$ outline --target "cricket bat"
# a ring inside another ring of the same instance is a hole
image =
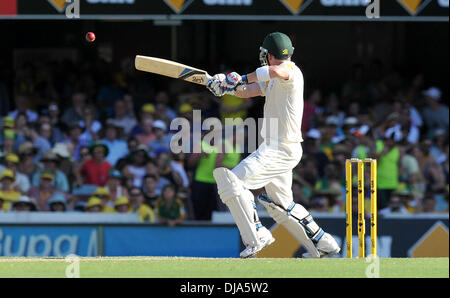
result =
[[[138,70],[157,74],[165,76],[183,80],[205,86],[211,77],[206,71],[191,67],[177,62],[159,58],[144,56],[137,55],[135,59],[135,68]]]

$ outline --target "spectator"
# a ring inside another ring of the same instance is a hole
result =
[[[143,123],[145,119],[149,118],[153,121],[156,112],[155,108],[153,104],[148,103],[148,104],[143,105],[140,112],[140,122],[133,128],[131,132],[131,136],[134,137],[139,134],[143,132],[144,123]]]
[[[155,208],[159,223],[167,224],[170,228],[180,223],[184,220],[185,213],[183,204],[181,200],[177,198],[176,186],[172,184],[168,184],[163,188],[161,197],[157,200]]]
[[[144,197],[141,189],[137,187],[132,187],[129,191],[130,197],[130,201],[132,205],[132,209],[134,213],[135,212],[139,214],[141,223],[142,222],[155,222],[155,218],[154,213],[151,207],[144,203]]]
[[[10,117],[3,117],[2,121],[2,125],[0,128],[0,147],[4,146],[3,145],[3,137],[5,130],[14,130],[15,124],[14,120]]]
[[[58,169],[59,159],[55,153],[51,151],[47,151],[43,156],[40,161],[43,165],[43,169],[33,175],[32,182],[32,186],[38,186],[41,180],[40,180],[42,173],[50,173],[55,177],[52,181],[52,185],[55,189],[65,193],[69,192],[69,185],[67,177],[62,171]]]
[[[426,100],[427,106],[423,109],[422,114],[426,125],[428,129],[428,135],[430,138],[434,134],[437,129],[443,129],[448,132],[449,128],[449,111],[448,107],[440,103],[442,93],[439,89],[435,87],[431,87],[423,92]]]
[[[420,169],[419,163],[413,153],[415,147],[405,148],[400,147],[400,153],[401,157],[400,162],[399,175],[402,181],[406,182],[407,189],[411,191],[413,196],[417,199],[422,198],[424,194],[425,188],[424,182],[424,178]]]
[[[154,134],[155,135],[155,139],[148,144],[150,158],[151,156],[152,158],[156,157],[155,151],[161,147],[170,150],[170,146],[172,135],[170,134],[166,134],[167,130],[167,127],[165,123],[161,120],[155,120],[152,125]]]
[[[80,92],[75,92],[72,96],[72,104],[64,113],[61,119],[61,122],[68,126],[68,127],[73,125],[73,123],[81,123],[79,122],[83,120],[83,111],[86,104],[86,96],[84,93]]]
[[[159,196],[157,193],[157,188],[159,177],[157,174],[146,174],[143,179],[144,183],[143,188],[144,196],[144,200],[146,204],[153,208],[155,207],[156,200],[157,200]]]
[[[400,197],[396,195],[392,195],[389,200],[387,206],[381,209],[379,212],[380,215],[384,215],[394,213],[407,214],[408,212],[407,208],[404,206],[402,201]]]
[[[21,195],[21,193],[15,190],[13,186],[15,179],[14,173],[10,170],[8,169],[4,169],[0,174],[0,184],[1,182],[0,191],[0,197],[3,201],[3,210],[7,211],[10,210],[11,206],[12,203],[18,200],[18,199]]]
[[[137,122],[132,113],[132,109],[127,108],[127,104],[126,104],[125,100],[117,100],[114,105],[114,109],[115,117],[112,122],[118,127],[120,127],[124,130],[125,134],[129,135],[134,127],[136,126]]]
[[[155,135],[153,131],[153,120],[151,117],[147,116],[147,117],[143,119],[141,123],[142,131],[141,133],[137,134],[135,136],[141,146],[142,145],[149,146],[150,142],[154,140],[155,139]]]
[[[115,200],[114,205],[115,211],[118,213],[127,213],[131,211],[131,206],[130,202],[128,198],[124,196],[120,197],[119,197]]]
[[[84,131],[80,136],[81,139],[87,142],[97,141],[98,139],[98,134],[102,128],[102,124],[99,121],[95,120],[96,116],[95,115],[96,113],[94,107],[89,105],[87,105],[83,107],[83,116],[82,114],[83,119],[80,121],[80,125],[84,130]]]
[[[35,111],[28,109],[28,99],[23,95],[18,95],[15,102],[16,104],[16,110],[12,111],[7,115],[13,119],[16,119],[17,115],[22,113],[26,115],[27,122],[32,123],[32,122],[36,122],[38,119],[38,115]]]
[[[57,103],[52,101],[52,102],[49,103],[48,108],[48,116],[50,120],[50,123],[49,123],[53,128],[55,131],[56,134],[58,130],[62,132],[64,123],[63,125],[60,120],[60,110]]]
[[[127,141],[127,150],[128,154],[122,158],[118,160],[115,167],[119,170],[122,171],[124,167],[132,162],[133,153],[136,151],[139,145],[139,144],[136,138],[132,137],[130,137]]]
[[[69,133],[68,137],[64,142],[70,149],[71,154],[76,162],[80,162],[84,159],[81,153],[81,149],[88,146],[88,142],[82,139],[81,136],[83,132],[83,128],[81,126],[79,122],[72,122],[69,126]]]
[[[12,206],[12,210],[16,212],[24,212],[37,211],[36,206],[36,205],[33,199],[27,196],[20,196],[17,201],[13,202]]]
[[[211,220],[212,212],[218,208],[217,187],[213,174],[213,170],[221,165],[221,161],[218,157],[218,148],[210,145],[202,140],[201,143],[201,153],[194,153],[190,155],[188,161],[190,168],[195,168],[195,174],[191,190],[191,201],[193,205],[194,216],[196,220]]]
[[[38,131],[33,127],[29,128],[27,128],[25,132],[25,138],[30,141],[33,145],[33,147],[37,148],[38,150],[34,160],[37,163],[45,152],[51,150],[51,145],[46,139],[39,135]]]
[[[164,91],[161,91],[156,94],[155,98],[156,106],[155,104],[156,113],[157,116],[159,117],[157,118],[166,122],[170,122],[177,117],[177,116],[173,109],[170,108],[170,98],[168,93]]]
[[[137,187],[142,187],[142,180],[146,173],[146,164],[149,160],[147,148],[146,146],[140,145],[137,150],[132,153],[131,159],[131,163],[126,166],[123,171],[125,177],[131,181],[131,185]]]
[[[122,173],[118,170],[112,168],[109,172],[109,178],[105,188],[107,189],[110,195],[111,200],[115,200],[120,197],[124,197],[122,196],[128,197],[128,193],[127,188],[126,188],[122,185],[123,177]]]
[[[101,200],[102,202],[103,209],[102,212],[109,213],[115,212],[114,211],[114,200],[112,199],[108,189],[103,187],[100,187],[96,189],[92,195],[93,196]]]
[[[32,178],[34,174],[40,170],[38,166],[34,161],[34,158],[37,153],[37,148],[33,147],[32,143],[27,141],[27,142],[22,143],[18,149],[18,151],[20,162],[19,167],[19,171],[28,177],[28,178],[32,183]]]
[[[103,187],[106,183],[109,175],[109,170],[111,169],[111,165],[106,161],[106,157],[109,152],[108,148],[104,143],[98,142],[90,146],[89,150],[92,157],[91,159],[87,159],[83,164],[79,173],[78,174],[78,185],[89,184]]]
[[[320,102],[322,98],[322,94],[320,90],[319,89],[315,89],[307,98],[304,104],[304,112],[302,120],[302,132],[306,134],[315,125],[314,120],[315,115],[319,112],[319,108],[318,105]]]
[[[18,156],[14,153],[10,153],[5,156],[4,161],[5,167],[1,165],[0,166],[0,171],[1,173],[4,169],[8,169],[12,171],[15,177],[14,188],[23,193],[25,193],[29,190],[30,186],[30,182],[27,176],[19,172],[18,169],[19,164],[20,160]]]
[[[103,212],[103,208],[102,201],[98,198],[94,196],[90,197],[86,205],[85,206],[85,212],[96,213],[98,213]]]
[[[109,148],[109,153],[107,157],[107,161],[114,167],[118,161],[118,160],[122,158],[128,154],[128,150],[127,143],[123,140],[121,135],[119,131],[122,128],[118,127],[111,119],[107,121],[105,129],[105,136],[102,142]]]
[[[37,186],[31,187],[27,194],[29,196],[35,200],[37,205],[37,209],[40,211],[49,211],[48,202],[52,196],[56,193],[62,193],[52,186],[55,179],[55,176],[53,172],[45,170],[39,174],[39,182]]]
[[[158,166],[156,161],[152,160],[150,160],[146,165],[146,174],[154,175],[158,177],[158,182],[156,186],[156,190],[155,191],[158,196],[160,196],[162,191],[163,187],[170,183],[170,181],[164,177],[160,177],[160,170]]]
[[[0,158],[1,156],[5,156],[8,154],[13,153],[15,152],[14,148],[14,144],[17,136],[15,131],[11,129],[5,129],[3,132],[2,138],[3,140],[2,144],[0,148]]]
[[[393,131],[386,135],[385,136],[384,140],[376,140],[375,157],[377,160],[378,198],[378,209],[380,210],[386,208],[390,199],[392,192],[397,189],[399,182],[399,166],[400,154],[399,149],[394,139],[395,136]]]
[[[434,197],[431,195],[426,195],[423,200],[422,205],[422,212],[427,213],[434,213],[436,212],[435,207],[436,207],[436,203]]]
[[[48,201],[48,207],[51,212],[66,212],[67,210],[67,201],[63,194],[56,192],[58,193],[53,194]]]
[[[172,161],[169,149],[164,148],[160,148],[155,152],[157,156],[156,160],[160,176],[166,179],[171,183],[179,187],[183,185],[183,180],[182,175],[184,175],[176,170],[185,171],[182,169],[173,167],[177,164]]]

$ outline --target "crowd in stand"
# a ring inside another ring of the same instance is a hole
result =
[[[176,121],[180,117],[192,122],[194,110],[200,110],[203,118],[216,117],[222,121],[226,118],[262,117],[260,111],[252,115],[249,111],[264,99],[241,99],[227,94],[219,103],[207,92],[199,92],[190,85],[176,80],[163,88],[148,75],[136,73],[125,68],[115,72],[106,64],[76,67],[72,62],[27,64],[17,70],[11,90],[0,80],[0,212],[26,211],[138,213],[142,221],[159,222],[175,225],[185,218],[196,220],[211,220],[212,212],[227,210],[218,198],[212,171],[219,166],[232,168],[248,154],[239,154],[239,144],[225,138],[218,145],[205,142],[191,144],[191,148],[202,148],[201,153],[173,153],[170,148],[172,136],[177,132]],[[449,132],[449,112],[444,94],[421,74],[408,78],[395,71],[384,73],[380,63],[372,63],[369,73],[362,64],[354,64],[352,78],[342,82],[342,89],[325,95],[322,88],[306,88],[302,129],[304,154],[300,163],[294,170],[293,191],[295,200],[313,212],[342,212],[345,204],[345,160],[349,158],[376,158],[378,162],[378,204],[380,213],[448,212]],[[219,145],[230,149],[221,154]]]

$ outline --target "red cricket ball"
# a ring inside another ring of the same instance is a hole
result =
[[[89,42],[94,42],[96,38],[95,34],[92,32],[88,32],[86,35],[86,40]]]

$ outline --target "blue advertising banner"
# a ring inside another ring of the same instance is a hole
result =
[[[81,256],[98,256],[98,230],[97,226],[49,226],[29,225],[17,226],[19,225],[9,226],[4,226],[0,225],[0,256],[19,257],[47,257],[51,256],[58,257],[66,256],[70,254],[75,254]]]
[[[239,257],[239,249],[240,237],[239,232],[235,226],[219,226],[209,225],[205,226],[178,227],[173,228],[162,226],[106,226],[103,230],[103,252],[105,256],[172,256],[195,257]]]

